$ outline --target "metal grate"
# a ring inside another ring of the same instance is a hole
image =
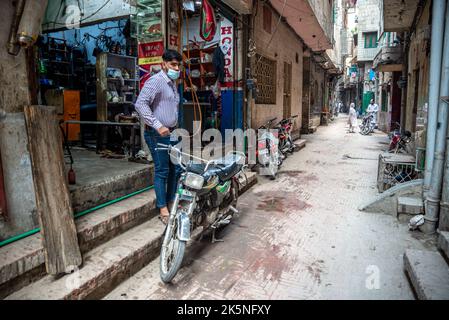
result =
[[[420,173],[415,169],[416,163],[414,157],[409,155],[404,155],[396,154],[387,153],[379,155],[378,172],[377,186],[380,193],[398,184],[420,178]]]
[[[256,53],[256,63],[254,69],[254,74],[257,80],[257,87],[256,104],[276,104],[276,61],[267,58]]]

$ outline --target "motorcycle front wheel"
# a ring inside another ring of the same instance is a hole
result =
[[[177,238],[177,219],[174,219],[173,225],[168,224],[166,230],[164,238],[162,245],[160,257],[160,274],[161,280],[165,283],[171,282],[176,275],[181,266],[183,259],[186,245],[186,241],[182,241]]]
[[[363,135],[368,135],[370,132],[370,127],[366,125],[365,125],[361,127],[360,133]]]

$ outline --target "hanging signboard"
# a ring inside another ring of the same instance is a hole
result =
[[[163,41],[155,41],[157,42],[145,43],[140,43],[138,47],[138,60],[140,76],[140,90],[146,81],[153,75],[161,70],[162,65],[162,57],[164,49]]]
[[[233,87],[233,70],[234,48],[234,27],[231,21],[227,19],[222,19],[220,27],[220,46],[224,54],[224,59],[225,63],[224,70],[225,76],[224,87]]]

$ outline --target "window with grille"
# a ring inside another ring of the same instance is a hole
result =
[[[376,48],[377,46],[377,32],[371,32],[367,33],[364,33],[364,48]]]
[[[267,58],[256,53],[254,72],[255,77],[257,80],[257,89],[256,104],[276,104],[276,61]]]

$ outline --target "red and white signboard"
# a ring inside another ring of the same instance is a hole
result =
[[[220,27],[220,46],[224,52],[225,68],[224,67],[225,76],[224,87],[233,87],[233,76],[234,42],[234,27],[231,21],[227,19],[222,19]]]
[[[151,77],[154,74],[161,70],[162,57],[164,49],[163,41],[156,41],[158,42],[144,43],[139,43],[138,50],[138,59],[140,78],[140,88],[141,90],[147,79]]]

